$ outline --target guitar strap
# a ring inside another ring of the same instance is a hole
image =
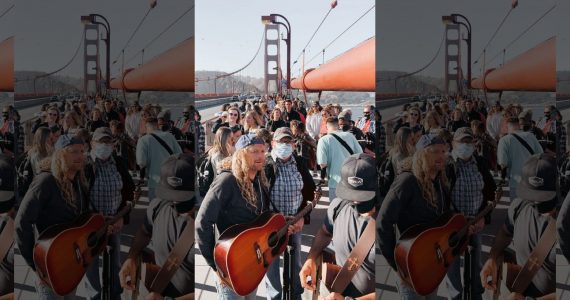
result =
[[[0,261],[3,261],[14,242],[14,222],[12,218],[8,217],[7,220],[6,224],[3,229],[1,234],[0,235]]]
[[[332,283],[330,291],[333,292],[342,293],[346,288],[367,257],[375,242],[375,220],[371,218],[366,227],[363,233],[357,242],[346,261]]]
[[[510,290],[513,292],[523,293],[531,282],[532,279],[541,267],[546,257],[547,257],[555,243],[556,239],[556,222],[554,218],[550,217],[547,227],[538,242],[535,248],[529,257],[527,261],[516,277]]]
[[[188,217],[186,225],[179,238],[175,244],[163,266],[160,269],[153,280],[150,287],[150,291],[162,293],[176,272],[186,256],[194,244],[194,231],[195,227],[192,219]]]

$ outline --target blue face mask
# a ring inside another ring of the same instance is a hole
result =
[[[452,151],[455,156],[463,159],[467,159],[471,157],[475,149],[473,144],[468,144],[462,143],[460,144],[456,144],[456,145]]]
[[[111,155],[113,151],[113,146],[111,145],[105,144],[101,144],[97,143],[92,150],[93,154],[98,158],[104,160],[108,159]]]
[[[293,151],[292,145],[287,143],[277,143],[276,147],[273,150],[277,157],[281,159],[286,159],[290,157],[292,155]]]

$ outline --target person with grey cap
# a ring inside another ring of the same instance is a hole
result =
[[[161,179],[157,187],[158,198],[149,205],[143,223],[136,234],[126,260],[123,264],[119,273],[120,282],[122,287],[129,290],[135,290],[135,281],[137,270],[136,260],[143,251],[145,247],[152,243],[152,248],[156,262],[161,267],[170,262],[173,250],[180,243],[187,244],[188,251],[175,259],[180,263],[175,263],[178,268],[162,292],[151,292],[146,296],[145,300],[172,299],[194,299],[194,246],[194,240],[190,239],[187,228],[194,233],[194,215],[196,206],[195,187],[195,162],[193,156],[188,154],[174,154],[167,158],[161,167]]]
[[[306,260],[299,274],[301,283],[304,288],[311,290],[318,288],[315,284],[316,259],[332,241],[335,257],[335,263],[340,266],[345,265],[349,257],[354,258],[352,251],[365,233],[366,226],[374,226],[378,211],[378,200],[376,196],[377,184],[376,161],[369,155],[361,153],[349,156],[342,164],[341,180],[337,188],[338,198],[333,199],[328,207],[326,217],[315,237]],[[360,266],[342,293],[332,292],[326,299],[375,299],[375,243],[373,242],[369,250],[365,248],[362,260],[358,259]],[[313,277],[309,282],[308,276]]]
[[[342,162],[350,155],[364,152],[353,134],[339,130],[339,120],[335,117],[329,117],[326,123],[327,133],[328,134],[319,139],[317,146],[317,162],[323,169],[326,168],[328,179],[328,196],[331,200],[336,197],[335,190],[337,185],[341,179],[341,172]]]
[[[232,225],[248,223],[254,220],[262,213],[270,210],[269,193],[267,189],[268,184],[264,169],[266,148],[265,143],[262,139],[254,135],[242,135],[234,146],[236,150],[232,157],[231,171],[221,173],[215,178],[206,195],[197,214],[196,223],[196,240],[199,248],[208,265],[219,275],[214,260],[214,247],[216,243],[216,232],[221,233]],[[216,282],[216,288],[218,295],[218,299],[255,299],[256,291],[244,297],[239,296],[218,278]]]
[[[33,258],[33,251],[36,240],[36,232],[40,233],[52,225],[70,223],[76,220],[80,215],[91,211],[88,188],[83,171],[85,156],[85,146],[82,140],[74,136],[68,135],[61,135],[55,144],[55,151],[52,156],[51,172],[43,172],[34,178],[19,207],[15,221],[16,240],[18,244],[18,248],[27,265],[36,272],[36,268]],[[38,279],[36,289],[39,294],[39,299],[61,299],[49,286]],[[65,295],[62,299],[74,299],[75,290],[69,295]]]
[[[517,198],[510,204],[504,224],[497,233],[490,252],[489,257],[484,265],[480,274],[480,281],[486,289],[497,290],[497,260],[511,243],[516,255],[516,262],[522,265],[527,262],[537,247],[551,247],[544,250],[546,254],[543,264],[535,264],[538,268],[532,277],[530,282],[522,294],[513,292],[505,299],[556,299],[556,250],[552,239],[552,245],[540,238],[550,233],[546,232],[551,228],[554,234],[555,227],[549,225],[556,222],[556,208],[558,201],[556,183],[557,170],[554,156],[542,153],[531,156],[523,165],[520,183],[517,187]],[[535,257],[538,262],[542,258]]]
[[[517,187],[521,179],[523,162],[524,163],[531,155],[543,153],[543,150],[535,136],[531,132],[527,132],[520,130],[519,120],[515,118],[508,119],[508,134],[502,137],[499,141],[497,151],[497,162],[502,170],[501,176],[503,181],[508,173],[509,180],[509,191],[510,199],[513,200],[517,197]]]
[[[141,168],[146,168],[148,179],[148,198],[152,201],[156,196],[155,190],[160,180],[160,167],[167,157],[173,154],[182,153],[182,149],[175,138],[171,133],[162,131],[158,127],[158,122],[156,118],[149,117],[151,118],[146,119],[146,134],[138,140],[136,150],[136,157],[137,163]]]
[[[341,112],[338,116],[338,121],[340,129],[345,132],[349,132],[353,134],[357,140],[361,140],[365,139],[364,134],[360,128],[354,126],[352,119],[352,114],[350,110],[346,109]]]
[[[13,159],[0,153],[0,299],[13,299],[14,283],[14,252],[13,239],[15,194],[14,191],[15,185],[14,178],[15,176]]]
[[[87,158],[84,170],[89,189],[90,202],[94,210],[110,218],[117,214],[129,201],[133,201],[135,188],[134,182],[121,158],[114,153],[113,148],[115,141],[110,129],[106,127],[99,127],[93,134],[91,143],[92,149]],[[111,260],[111,271],[112,277],[110,290],[112,298],[120,298],[122,290],[119,284],[118,274],[120,267],[121,231],[124,224],[128,224],[129,216],[128,214],[113,224],[112,234],[108,236],[108,243]],[[86,274],[86,290],[90,299],[100,299],[102,290],[99,273],[99,258],[97,257],[88,268]]]
[[[446,166],[446,175],[450,182],[451,202],[455,210],[468,218],[472,218],[486,208],[488,201],[494,201],[496,185],[490,170],[488,160],[475,154],[474,135],[469,127],[463,127],[456,130],[453,137],[451,157],[448,158]],[[463,299],[463,284],[471,284],[471,298],[481,300],[484,290],[479,281],[473,280],[469,283],[462,283],[461,277],[461,259],[456,259],[449,268],[445,280],[450,299],[458,300]],[[470,259],[470,278],[477,278],[482,266],[481,259],[481,250],[482,244],[480,232],[484,228],[486,221],[483,217],[475,225],[472,234],[469,238],[470,251],[469,255],[465,255],[465,259]]]
[[[316,187],[305,159],[294,153],[293,148],[295,144],[292,131],[287,127],[281,127],[276,130],[273,136],[271,154],[266,158],[265,173],[269,182],[270,200],[280,212],[287,217],[292,217],[300,211],[307,205],[307,201],[313,200]],[[295,224],[295,230],[290,234],[289,245],[293,247],[292,254],[293,266],[289,283],[293,285],[294,295],[289,295],[294,299],[298,299],[304,292],[297,275],[301,268],[301,231],[303,227],[309,220],[309,213]],[[266,276],[266,283],[268,294],[268,299],[278,300],[283,298],[283,293],[279,270],[280,259],[276,258],[269,267]],[[291,123],[296,122],[294,119]]]
[[[393,270],[397,270],[394,254],[396,242],[396,228],[400,234],[415,224],[430,223],[451,210],[445,170],[447,151],[447,146],[444,140],[435,134],[428,134],[420,137],[416,145],[416,150],[412,159],[412,170],[403,172],[395,179],[381,205],[378,220],[378,242],[381,253]],[[437,299],[437,289],[432,293],[422,298],[404,281],[398,278],[398,290],[402,299],[407,300],[424,299],[428,300]]]

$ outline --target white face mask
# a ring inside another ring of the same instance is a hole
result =
[[[290,157],[292,155],[293,151],[292,145],[287,143],[277,143],[275,148],[273,150],[278,158],[282,159],[286,159]]]
[[[111,155],[113,151],[113,145],[95,143],[94,148],[93,147],[92,151],[95,156],[100,159],[104,160],[108,159]]]
[[[463,159],[467,159],[471,157],[475,149],[474,145],[472,144],[471,144],[460,143],[455,145],[454,149],[452,151],[455,156],[460,158]]]

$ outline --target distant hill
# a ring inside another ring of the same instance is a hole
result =
[[[215,81],[213,79],[214,78],[223,74],[227,74],[225,72],[211,71],[195,71],[195,79],[201,80],[211,78],[212,80],[196,82],[196,94],[229,93],[235,93],[239,94],[244,93],[260,93],[264,89],[263,84],[263,79],[246,76],[230,76],[221,78]]]
[[[444,87],[444,82],[443,78],[437,78],[425,76],[411,76],[398,79],[397,85],[399,93],[442,94]],[[506,103],[546,103],[554,101],[554,93],[544,92],[522,92],[515,91],[511,92],[504,92],[501,96],[501,102]],[[393,71],[379,71],[377,74],[377,91],[384,93],[396,93],[393,79],[406,73],[405,72]],[[487,93],[487,101],[492,102],[499,100],[499,93]],[[474,94],[481,99],[485,99],[485,94],[480,89]],[[566,78],[570,77],[570,70],[567,74]],[[570,83],[569,88],[568,92],[570,92]]]
[[[40,93],[53,93],[57,94],[64,93],[74,93],[82,91],[82,81],[83,80],[66,76],[53,75],[45,77],[39,78],[35,81],[35,90],[34,87],[34,78],[47,73],[42,72],[28,71],[15,71],[15,92],[19,94]]]
[[[395,81],[394,79],[407,73],[404,72],[393,71],[377,71],[376,73],[377,91],[381,93],[409,93],[432,94],[438,94],[442,93],[444,86],[443,79],[424,76],[412,76],[400,78],[397,81],[397,92],[396,90]]]

